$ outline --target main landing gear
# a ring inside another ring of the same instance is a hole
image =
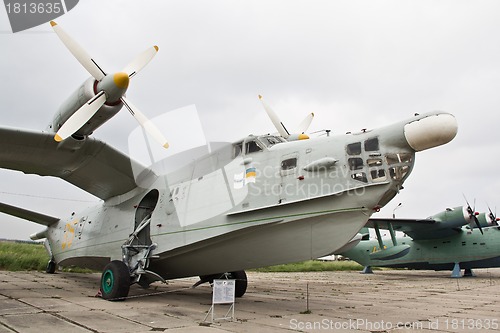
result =
[[[107,300],[113,301],[124,300],[128,295],[130,287],[131,281],[129,270],[127,266],[123,261],[117,260],[113,260],[105,266],[104,270],[101,277],[100,287],[101,297]]]
[[[147,269],[152,258],[157,258],[152,254],[158,244],[141,245],[136,242],[139,238],[140,232],[150,225],[151,216],[147,215],[129,238],[122,246],[122,250],[123,260],[112,260],[104,269],[101,279],[100,291],[102,298],[112,301],[123,300],[128,296],[130,285],[136,283],[146,288],[153,282],[158,280],[164,282],[166,281],[157,274]]]
[[[242,269],[242,271],[229,272],[225,273],[215,274],[211,275],[201,276],[199,281],[193,285],[193,288],[199,286],[200,284],[207,283],[213,284],[213,279],[232,279],[236,280],[235,285],[235,297],[242,297],[245,293],[247,289],[248,282],[246,273]]]
[[[56,263],[52,258],[48,263],[46,269],[46,273],[50,274],[54,274],[56,269]]]

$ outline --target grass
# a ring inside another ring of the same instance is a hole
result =
[[[19,271],[33,270],[40,271],[44,271],[50,258],[42,244],[19,243],[6,241],[4,242],[0,242],[0,270]]]
[[[50,258],[42,244],[28,243],[21,243],[10,241],[0,241],[0,270],[17,271],[45,271]],[[64,267],[62,270],[66,272],[81,273],[90,273],[95,271],[88,269],[76,267]]]
[[[310,272],[333,271],[355,271],[362,270],[364,267],[352,261],[330,261],[310,260],[301,262],[288,264],[272,266],[256,269],[254,271],[261,272]]]

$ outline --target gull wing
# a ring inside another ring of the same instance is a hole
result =
[[[101,141],[90,137],[80,142],[73,141],[74,145],[68,143],[66,139],[62,144],[55,141],[52,133],[11,128],[0,127],[0,168],[22,171],[27,174],[36,174],[42,176],[51,176],[60,178],[103,200],[129,192],[137,187],[134,170],[144,170],[143,174],[151,175],[150,170],[131,159],[126,155]]]

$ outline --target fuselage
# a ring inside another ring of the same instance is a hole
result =
[[[409,245],[410,249],[407,254],[398,258],[385,260],[377,260],[370,258],[370,254],[380,250],[379,244],[377,240],[372,240],[362,241],[352,249],[343,253],[343,255],[365,266],[437,270],[452,270],[455,263],[459,263],[461,268],[466,269],[496,267],[500,267],[500,230],[496,227],[489,227],[483,228],[484,235],[477,229],[473,229],[464,225],[456,235],[440,239],[413,240],[409,237],[397,237],[397,244],[402,245]],[[388,248],[392,247],[390,240],[386,242]]]
[[[414,166],[415,152],[449,142],[456,133],[456,120],[446,112],[418,116],[386,127],[356,133],[289,142],[271,135],[250,136],[242,140],[222,147],[165,175],[151,179],[148,188],[138,187],[131,192],[109,199],[99,206],[63,219],[46,232],[53,256],[58,264],[84,266],[100,269],[111,260],[123,258],[122,246],[145,218],[151,215],[151,221],[138,234],[138,241],[148,244],[157,244],[150,261],[149,269],[165,278],[212,274],[303,260],[331,254],[348,242],[366,222],[372,213],[384,206],[398,193]],[[436,129],[429,126],[435,121],[446,125]]]

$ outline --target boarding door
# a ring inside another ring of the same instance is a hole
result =
[[[296,199],[299,195],[298,180],[298,176],[299,178],[297,164],[298,166],[298,152],[293,153],[282,156],[280,166],[280,175],[281,179],[280,190],[280,196],[279,203],[290,201]]]

